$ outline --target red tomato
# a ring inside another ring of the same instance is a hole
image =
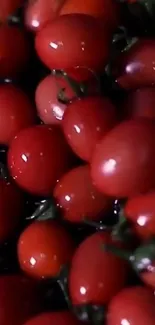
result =
[[[100,22],[99,24],[98,20],[90,16],[79,14],[72,14],[68,15],[61,16],[52,22],[47,24],[41,31],[37,33],[35,44],[37,52],[40,58],[47,67],[51,69],[64,69],[64,70],[73,68],[77,66],[82,66],[87,67],[93,70],[99,69],[105,65],[108,59],[109,51],[109,47],[110,39],[109,41],[106,31],[102,32]]]
[[[76,101],[69,105],[64,115],[63,122],[63,130],[66,138],[73,151],[81,158],[87,161],[90,161],[96,146],[100,140],[109,130],[113,128],[116,123],[116,115],[115,108],[109,99],[100,97],[87,97],[87,98]]]
[[[40,308],[40,304],[38,296],[38,290],[35,284],[31,280],[19,275],[4,276],[0,275],[0,303],[1,307],[0,312],[0,325],[21,325],[38,312]]]
[[[51,220],[47,220],[45,221],[35,221],[24,230],[19,239],[18,244],[18,257],[21,269],[27,274],[36,278],[47,278],[54,277],[58,275],[62,267],[69,262],[72,256],[74,250],[74,246],[72,240],[69,235],[62,226]]]
[[[99,213],[103,211],[103,216],[108,210],[112,204],[112,200],[100,193],[95,187],[92,182],[90,175],[90,169],[88,165],[76,167],[63,176],[58,183],[55,188],[54,192],[54,196],[56,199],[58,205],[62,210],[64,218],[72,222],[82,222],[86,217],[90,220],[97,220],[99,217]]]
[[[132,222],[136,229],[136,231],[140,237],[144,238],[148,238],[154,235],[155,235],[155,192],[150,192],[152,193],[146,193],[146,194],[134,197],[128,200],[124,208],[124,212],[127,219],[128,219]]]
[[[8,165],[11,174],[15,181],[23,188],[29,192],[38,195],[46,196],[51,194],[52,190],[56,184],[57,180],[67,171],[71,163],[72,156],[63,136],[60,129],[55,126],[50,127],[44,125],[40,125],[23,130],[14,138],[9,149],[8,156]]]
[[[107,319],[107,325],[147,325],[155,325],[155,299],[154,295],[152,291],[145,287],[138,286],[136,287],[132,287],[124,289],[113,298],[109,306],[108,314]]]
[[[0,5],[0,21],[1,23],[6,21],[8,17],[14,13],[23,3],[23,0],[1,0]]]
[[[60,312],[49,312],[43,313],[31,319],[23,325],[25,325],[62,325],[79,325],[81,324],[70,312],[66,311],[62,311]]]
[[[138,193],[145,192],[152,188],[155,185],[154,172],[155,143],[154,138],[154,125],[152,121],[143,119],[139,119],[137,120],[131,120],[123,122],[118,125],[105,136],[96,149],[92,161],[92,179],[99,190],[108,195],[116,197],[127,197],[132,196]]]
[[[119,21],[119,7],[117,3],[115,1],[111,0],[84,0],[86,1],[80,0],[66,0],[60,11],[60,15],[70,14],[77,13],[90,15],[97,18],[101,18],[109,24],[109,27],[116,28]]]
[[[145,117],[150,119],[155,120],[155,108],[154,110],[155,104],[155,88],[151,87],[149,88],[142,88],[135,91],[129,93],[128,97],[124,100],[122,107],[125,118],[130,118]]]
[[[155,59],[154,61],[155,53],[155,39],[141,39],[134,44],[129,50],[124,52],[119,58],[116,62],[116,75],[117,83],[122,87],[126,89],[132,89],[139,88],[145,86],[150,86],[154,85],[155,81]]]
[[[120,245],[120,242],[113,241],[110,234],[102,231],[94,234],[85,239],[79,247],[78,247],[72,260],[69,278],[69,287],[71,299],[74,305],[85,304],[97,304],[101,305],[106,303],[124,286],[126,281],[128,268],[126,263],[121,259],[106,251],[104,251],[103,244],[107,244]]]
[[[27,39],[23,31],[20,29],[16,27],[5,25],[1,25],[0,28],[0,45],[1,43],[0,50],[0,78],[13,77],[17,75],[20,72],[25,69],[25,67],[29,58],[29,44]]]
[[[57,16],[58,12],[63,4],[65,0],[38,0],[32,1],[34,0],[29,0],[27,6],[25,10],[25,23],[27,27],[31,30],[36,32],[37,31],[41,30],[46,24],[47,22],[52,20],[53,19]]]
[[[0,179],[0,242],[2,242],[6,240],[13,233],[17,226],[19,222],[20,217],[22,217],[23,202],[23,198],[22,194],[14,184],[6,182],[5,180]]]
[[[35,124],[36,120],[35,110],[31,102],[25,93],[16,87],[8,84],[9,85],[5,84],[6,85],[0,85],[0,143],[6,145],[8,145],[15,135],[22,129],[30,126],[34,124]]]

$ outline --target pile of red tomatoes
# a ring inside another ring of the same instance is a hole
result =
[[[0,0],[0,325],[155,325],[155,38],[151,36],[133,34],[124,24],[123,1],[109,0]],[[126,8],[137,7],[139,1],[124,1]],[[125,47],[120,48],[120,44],[125,37]],[[152,0],[148,0],[149,6]]]

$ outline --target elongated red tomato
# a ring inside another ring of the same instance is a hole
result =
[[[90,220],[96,220],[99,218],[99,214],[102,212],[104,216],[112,204],[112,200],[106,196],[100,193],[95,187],[92,182],[90,172],[90,167],[87,165],[81,166],[73,169],[64,175],[60,180],[56,186],[54,190],[54,196],[56,199],[56,201],[62,211],[62,214],[65,219],[74,222],[82,222],[86,218]]]
[[[106,29],[102,30],[101,26],[97,19],[87,15],[77,14],[71,14],[67,15],[61,16],[52,22],[47,24],[41,31],[37,33],[35,44],[37,53],[44,64],[51,69],[64,69],[64,70],[73,68],[77,66],[82,66],[87,67],[94,70],[99,69],[105,65],[107,61],[109,52],[109,37],[107,34]]]
[[[108,98],[97,97],[89,97],[76,101],[69,105],[64,115],[62,126],[66,138],[73,151],[81,158],[86,161],[90,161],[96,146],[100,140],[109,130],[113,128],[117,120],[116,115],[115,108]]]
[[[129,197],[139,193],[145,192],[153,188],[155,183],[154,174],[155,141],[154,140],[154,124],[152,121],[143,119],[139,119],[135,120],[131,120],[123,122],[118,125],[106,135],[97,147],[92,160],[92,179],[99,190],[108,195],[116,197]]]
[[[8,145],[10,142],[19,131],[32,125],[35,124],[36,120],[36,114],[35,109],[33,105],[28,97],[23,91],[16,87],[12,85],[8,85],[7,84],[3,85],[0,85],[0,143],[6,145]]]
[[[72,155],[68,146],[60,129],[55,126],[48,127],[50,126],[40,125],[42,126],[37,126],[31,127],[21,131],[13,140],[9,149],[8,156],[8,166],[11,174],[15,181],[20,186],[24,189],[31,193],[42,196],[50,195],[58,180],[68,169],[72,163]]]
[[[65,0],[34,0],[36,1],[29,0],[27,6],[25,10],[25,23],[27,27],[31,30],[36,32],[37,31],[41,30],[47,23],[49,21],[51,21],[57,16],[58,12],[63,4]]]
[[[0,5],[0,21],[1,23],[6,21],[8,17],[14,13],[23,3],[25,1],[21,0],[1,0]]]
[[[154,59],[155,55],[155,39],[141,39],[134,44],[129,50],[124,52],[116,61],[115,70],[117,83],[121,86],[126,89],[134,89],[145,86],[152,86],[155,82],[155,63]]]
[[[153,292],[149,289],[145,287],[137,286],[133,287],[124,289],[113,298],[109,306],[107,318],[107,325],[144,325],[148,324],[149,325],[155,325],[155,307],[154,309],[155,302],[155,298]]]
[[[18,255],[19,263],[21,268],[26,274],[31,276],[35,278],[48,278],[58,276],[61,269],[64,265],[69,263],[73,254],[74,246],[71,238],[64,228],[62,226],[51,220],[44,221],[36,221],[26,228],[21,235],[18,242]]]
[[[155,120],[155,108],[154,110],[155,104],[155,88],[153,87],[144,87],[146,88],[141,88],[135,91],[131,92],[129,92],[129,94],[122,104],[123,114],[125,118],[132,118],[143,117]]]
[[[23,325],[25,325],[62,325],[79,325],[81,324],[70,312],[66,311],[63,311],[59,312],[51,312],[39,314],[39,315],[31,319]]]
[[[106,232],[98,232],[86,238],[76,250],[72,260],[70,273],[69,278],[69,289],[71,297],[72,302],[74,305],[85,304],[97,304],[101,305],[107,303],[125,284],[127,276],[128,270],[126,263],[124,261],[103,249],[105,244],[120,245],[120,243],[112,239],[110,234]]]

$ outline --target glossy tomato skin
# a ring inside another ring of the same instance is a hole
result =
[[[87,164],[83,166],[80,166],[73,169],[64,175],[57,184],[54,190],[54,196],[56,200],[57,204],[62,212],[63,217],[67,220],[73,222],[82,222],[86,218],[89,220],[96,220],[99,218],[99,214],[102,212],[103,215],[105,215],[112,205],[112,200],[99,192],[95,187],[92,182],[90,172],[90,168]]]
[[[3,78],[10,77],[12,78],[17,76],[20,72],[24,70],[27,64],[29,57],[29,43],[24,32],[19,28],[18,27],[10,26],[9,26],[5,24],[0,26],[0,45],[1,43],[0,52],[0,77]]]
[[[104,244],[120,245],[120,243],[112,239],[110,234],[106,232],[98,232],[86,238],[76,250],[72,260],[70,273],[69,278],[69,286],[70,294],[73,305],[86,304],[97,304],[101,305],[107,303],[125,284],[127,276],[128,269],[126,264],[123,260],[104,250]]]
[[[108,22],[109,27],[113,28],[117,27],[117,25],[119,21],[119,6],[112,0],[88,0],[84,1],[80,0],[81,1],[73,0],[66,0],[60,11],[60,15],[70,14],[77,13],[90,15],[97,18],[101,18]]]
[[[63,311],[59,312],[53,312],[43,313],[31,319],[23,325],[52,325],[50,324],[57,325],[55,324],[64,325],[79,325],[81,324],[70,312],[66,311]]]
[[[23,0],[1,0],[0,13],[0,21],[1,23],[7,21],[7,19],[10,15],[14,14],[17,9],[23,4]]]
[[[122,87],[126,89],[136,89],[142,87],[150,86],[154,85],[155,81],[155,63],[154,59],[155,53],[155,40],[151,39],[143,39],[136,42],[129,50],[124,52],[120,57],[116,63],[116,80],[118,84]]]
[[[33,105],[28,97],[23,91],[16,87],[10,84],[6,84],[4,85],[0,85],[0,143],[4,145],[9,145],[10,142],[19,131],[32,125],[35,124],[36,120],[37,119],[35,110],[33,106]]]
[[[124,117],[129,119],[130,118],[134,118],[141,117],[148,118],[152,120],[155,120],[155,109],[154,111],[155,103],[155,88],[153,87],[143,87],[145,88],[141,88],[135,91],[129,92],[129,94],[122,104],[122,108]]]
[[[31,225],[27,227],[21,235],[18,242],[18,258],[21,269],[28,275],[38,279],[43,278],[57,277],[62,267],[69,262],[72,256],[74,250],[74,246],[72,240],[69,235],[62,226],[58,225],[55,221],[49,220],[44,221],[34,221]]]
[[[90,161],[97,144],[104,135],[111,129],[115,126],[117,120],[115,108],[109,99],[97,96],[95,97],[87,97],[84,99],[78,100],[69,105],[64,115],[62,126],[66,138],[73,151],[81,158],[86,161]]]
[[[11,174],[17,184],[27,191],[33,194],[45,196],[50,195],[58,179],[67,171],[70,166],[72,162],[72,155],[68,146],[65,141],[64,137],[61,131],[58,127],[54,126],[49,126],[41,125],[37,126],[31,127],[21,131],[13,140],[9,149],[8,156],[8,166]]]
[[[1,286],[0,295],[0,302],[1,306],[0,315],[0,325],[21,325],[36,314],[40,310],[41,306],[38,289],[36,285],[31,280],[24,277],[25,276],[17,275],[2,276],[1,274],[0,281],[0,288]]]
[[[24,204],[23,196],[20,190],[13,184],[2,179],[0,179],[0,241],[1,243],[8,239],[9,237],[15,230],[18,225],[19,221],[22,216],[23,208],[23,202]]]
[[[154,153],[155,149],[154,140],[154,122],[144,119],[138,119],[136,120],[130,120],[121,123],[112,130],[105,136],[96,149],[92,159],[92,168],[91,172],[93,180],[98,189],[104,193],[116,197],[130,197],[140,193],[146,192],[154,187],[154,182],[153,170],[154,162]]]
[[[136,287],[132,287],[124,289],[113,298],[109,306],[108,314],[107,319],[107,325],[122,325],[123,321],[130,325],[154,325],[155,319],[155,311],[154,307],[155,303],[155,298],[153,292],[149,289],[145,287],[138,286]]]
[[[100,23],[96,19],[88,15],[76,14],[67,15],[61,16],[53,21],[54,22],[49,23],[39,32],[37,34],[35,42],[36,51],[40,58],[47,67],[51,69],[61,69],[65,70],[73,68],[77,66],[82,66],[87,67],[93,70],[99,69],[106,64],[109,52],[109,44],[110,40],[105,31],[102,32]]]
[[[27,6],[25,10],[25,23],[29,30],[36,32],[42,29],[48,22],[48,21],[52,21],[58,14],[58,12],[63,4],[65,0],[34,0],[36,1],[29,0]]]

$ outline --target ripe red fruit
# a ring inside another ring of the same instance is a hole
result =
[[[48,278],[58,276],[60,271],[62,267],[69,262],[72,256],[74,250],[74,246],[72,240],[69,235],[63,227],[58,224],[54,221],[50,220],[44,221],[35,221],[24,230],[19,239],[18,244],[18,257],[21,269],[27,274],[36,278]]]
[[[134,286],[136,287],[125,288],[113,298],[109,306],[107,318],[107,325],[125,325],[129,324],[136,325],[155,325],[155,298],[153,292],[147,288],[139,286]]]
[[[116,115],[115,108],[109,99],[97,96],[95,97],[88,97],[84,99],[78,100],[69,105],[64,115],[63,122],[63,130],[66,138],[73,151],[81,158],[87,161],[90,161],[96,146],[100,140],[109,130],[113,128],[116,123]]]
[[[48,21],[52,21],[58,14],[58,12],[63,4],[65,0],[34,0],[36,1],[29,0],[27,6],[25,10],[25,23],[27,27],[31,30],[36,32],[40,30],[46,25]]]
[[[13,85],[6,84],[4,85],[0,85],[0,143],[5,145],[9,145],[10,142],[13,138],[19,131],[32,125],[35,124],[36,120],[36,113],[32,103],[31,102],[26,94],[21,90]]]
[[[107,61],[109,52],[109,44],[110,42],[104,28],[103,32],[100,24],[97,19],[90,16],[79,14],[71,14],[58,17],[52,22],[47,24],[41,31],[37,33],[35,44],[38,55],[43,62],[48,68],[53,69],[63,69],[65,70],[73,68],[77,66],[82,66],[87,67],[93,70],[99,69],[105,65]]]
[[[155,143],[154,138],[154,125],[152,121],[141,119],[131,120],[123,122],[117,126],[106,135],[97,147],[92,160],[92,179],[99,190],[108,195],[116,197],[130,197],[139,193],[145,192],[151,189],[155,185],[154,172]]]
[[[101,305],[106,303],[124,286],[126,281],[128,268],[126,262],[110,253],[104,249],[103,245],[106,244],[121,245],[120,243],[113,239],[109,233],[101,231],[94,234],[85,239],[76,250],[72,260],[69,278],[69,289],[72,302],[74,305],[85,304],[97,304]]]
[[[95,187],[92,182],[90,174],[90,167],[87,165],[84,166],[76,167],[64,175],[60,180],[56,186],[54,190],[54,196],[58,205],[62,211],[63,218],[72,222],[83,222],[86,217],[89,220],[97,220],[101,211],[104,216],[112,204],[112,200],[107,197],[99,192]]]
[[[1,43],[0,50],[0,78],[13,77],[17,76],[20,72],[24,70],[27,64],[29,57],[29,44],[24,32],[19,28],[13,26],[9,26],[4,24],[0,26],[0,45]]]
[[[20,275],[2,276],[1,274],[0,281],[0,303],[1,307],[0,312],[0,325],[21,325],[38,312],[40,308],[40,303],[38,295],[38,290],[36,284],[33,283],[32,280],[26,278]]]
[[[8,17],[14,13],[15,13],[16,10],[23,4],[23,0],[1,0],[0,7],[0,21],[1,23],[6,21]]]
[[[81,324],[70,312],[66,311],[63,311],[59,312],[48,312],[40,314],[37,316],[31,319],[23,325],[58,325],[79,325]]]
[[[23,198],[22,194],[18,188],[13,184],[6,181],[2,179],[0,179],[0,241],[1,243],[9,238],[9,237],[15,230],[19,222],[20,218],[21,216],[22,218],[23,202]]]
[[[45,196],[50,195],[58,180],[68,169],[72,162],[72,155],[69,148],[65,141],[64,137],[60,129],[55,126],[50,126],[41,125],[39,126],[35,126],[21,131],[13,140],[9,149],[8,156],[8,166],[11,174],[14,179],[18,184],[20,186],[29,192],[33,194]]]

